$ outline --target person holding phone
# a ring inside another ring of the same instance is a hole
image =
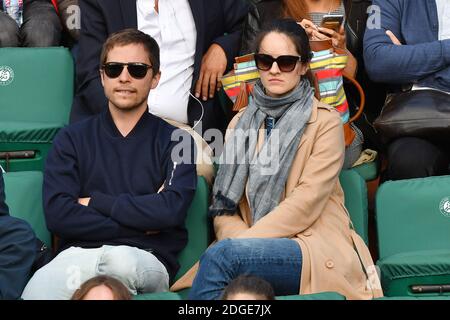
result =
[[[307,33],[311,40],[320,40],[331,39],[333,46],[347,51],[348,57],[348,62],[344,72],[350,75],[355,76],[357,63],[355,58],[351,51],[347,49],[347,43],[353,43],[349,37],[353,37],[356,33],[351,28],[349,24],[345,23],[346,17],[349,13],[351,9],[352,2],[347,0],[257,0],[250,9],[244,29],[241,47],[241,54],[246,54],[251,52],[252,43],[257,34],[264,24],[268,24],[277,18],[286,17],[291,17],[300,23]],[[334,30],[322,25],[322,21],[325,15],[338,15],[343,17],[343,21],[338,30]]]

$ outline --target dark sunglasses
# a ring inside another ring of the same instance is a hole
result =
[[[141,79],[145,77],[147,73],[148,69],[153,67],[144,63],[131,62],[131,63],[108,62],[103,65],[102,68],[107,76],[110,78],[115,78],[119,77],[123,70],[126,65],[128,72],[133,78],[137,79]]]
[[[290,72],[294,70],[296,66],[297,62],[301,61],[301,57],[297,56],[286,55],[282,55],[276,58],[266,54],[256,54],[254,55],[256,66],[259,70],[266,71],[271,69],[274,62],[277,62],[279,69],[283,72]]]

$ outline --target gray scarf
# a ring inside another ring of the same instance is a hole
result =
[[[310,118],[312,109],[313,90],[308,81],[303,78],[299,84],[292,92],[280,98],[273,98],[266,95],[260,80],[255,84],[254,97],[228,138],[220,159],[220,167],[213,188],[213,197],[209,215],[231,215],[236,214],[238,203],[244,194],[247,182],[248,182],[248,199],[253,218],[253,224],[272,210],[278,205],[287,180],[288,174],[307,122]],[[258,132],[267,115],[278,119],[269,137],[264,143],[258,154],[257,149]]]

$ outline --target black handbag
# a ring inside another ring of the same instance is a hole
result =
[[[412,137],[423,138],[438,143],[448,143],[450,134],[450,94],[441,91],[430,89],[404,92],[394,95],[388,99],[379,116],[374,122],[374,126],[385,144],[396,138],[403,137]]]

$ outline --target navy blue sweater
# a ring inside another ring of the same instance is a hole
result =
[[[183,140],[188,146],[189,154],[180,154],[190,159],[181,163],[172,160],[171,154],[174,147],[181,149],[177,141],[171,141],[172,132],[177,128],[146,112],[127,136],[123,137],[116,127],[109,112],[107,111],[69,126],[60,131],[54,141],[52,149],[48,156],[45,169],[43,195],[47,225],[50,231],[60,237],[59,252],[73,245],[88,248],[99,247],[103,245],[128,245],[151,251],[166,267],[172,281],[178,269],[177,255],[187,244],[187,232],[184,225],[187,211],[193,198],[196,187],[196,168],[194,162],[194,144],[191,138],[183,136]],[[78,204],[78,198],[91,197],[88,207]],[[164,183],[164,190],[157,192]]]

